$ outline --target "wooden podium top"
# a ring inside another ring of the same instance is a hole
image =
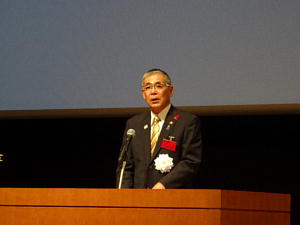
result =
[[[254,210],[285,212],[290,212],[290,202],[291,198],[290,194],[286,194],[240,191],[212,189],[174,189],[160,190],[138,189],[93,189],[71,188],[0,188],[0,206],[6,206],[10,205],[17,206],[62,206],[105,207],[112,207],[116,208],[129,207],[133,208],[136,207],[153,208],[157,207],[164,208],[180,208],[203,209],[231,209]]]

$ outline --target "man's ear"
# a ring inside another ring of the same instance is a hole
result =
[[[172,97],[174,93],[174,87],[172,86],[168,87],[170,88],[170,97]]]
[[[144,100],[146,100],[145,92],[142,90],[142,95]]]

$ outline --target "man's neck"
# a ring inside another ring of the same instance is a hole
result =
[[[164,119],[169,111],[171,107],[171,104],[168,105],[162,110],[158,113],[156,113],[152,111],[150,112],[154,115],[155,115],[164,120]]]

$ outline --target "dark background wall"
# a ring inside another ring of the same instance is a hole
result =
[[[0,153],[4,154],[3,160],[0,164],[0,187],[54,187],[115,188],[115,169],[123,131],[127,117],[112,118],[34,119],[0,120],[1,130],[1,144]],[[201,116],[203,141],[204,145],[203,161],[197,183],[197,188],[215,188],[256,191],[287,193],[292,193],[292,224],[299,224],[300,208],[299,204],[300,196],[300,161],[297,153],[300,148],[300,134],[298,130],[300,126],[300,115],[271,115],[237,116]]]

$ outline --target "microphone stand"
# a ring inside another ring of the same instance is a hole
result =
[[[130,128],[127,132],[127,136],[125,144],[122,146],[119,158],[118,160],[120,164],[122,161],[122,166],[119,179],[118,189],[121,189],[123,178],[123,176],[126,164],[126,153],[130,142],[132,138],[135,134],[135,130],[131,129]]]
[[[120,155],[118,160],[120,164],[122,161],[122,166],[121,168],[119,180],[118,189],[121,189],[123,179],[124,169],[125,171],[126,162],[125,158],[128,146],[132,136],[129,136],[126,140],[126,142],[124,146],[122,147]]]
[[[123,177],[124,170],[126,165],[126,161],[124,160],[123,159],[122,166],[119,179],[118,189],[122,189],[121,188]]]

